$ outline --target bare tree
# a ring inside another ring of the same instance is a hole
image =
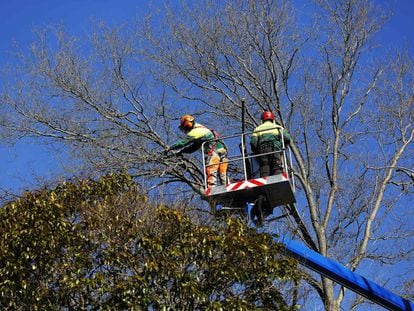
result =
[[[301,233],[313,238],[317,251],[344,264],[353,270],[370,265],[379,266],[413,258],[412,229],[409,223],[407,204],[412,197],[413,175],[413,60],[410,54],[399,54],[386,60],[375,59],[374,38],[386,19],[380,9],[367,0],[321,0],[310,6],[316,18],[301,16],[289,1],[263,0],[217,2],[208,0],[198,4],[183,3],[177,7],[165,7],[162,15],[152,16],[134,28],[115,28],[99,27],[91,38],[92,45],[86,46],[61,30],[39,32],[30,57],[22,55],[21,68],[14,68],[1,96],[2,122],[14,135],[46,137],[61,140],[95,169],[129,168],[137,177],[160,183],[184,183],[194,192],[203,195],[202,172],[197,157],[186,156],[166,157],[161,152],[177,136],[174,130],[180,113],[191,113],[227,134],[237,132],[240,119],[241,99],[246,97],[247,109],[246,126],[251,129],[257,122],[258,113],[264,109],[275,110],[279,122],[293,134],[291,148],[295,158],[294,171],[300,182],[300,189],[297,193],[298,210],[307,216]],[[307,281],[323,302],[326,310],[338,310],[344,302],[345,289],[335,290],[335,285],[328,279],[309,274]],[[362,303],[363,299],[356,299],[354,305]]]
[[[156,92],[149,90],[148,71],[132,34],[126,34],[121,31],[126,29],[109,29],[101,25],[91,38],[90,45],[83,45],[75,38],[70,36],[58,26],[36,32],[37,40],[32,46],[30,56],[18,53],[17,58],[20,62],[9,73],[8,84],[4,86],[2,94],[3,129],[8,137],[17,138],[28,136],[48,138],[61,141],[72,150],[72,153],[82,157],[89,166],[100,171],[127,168],[132,170],[137,177],[150,178],[156,177],[161,183],[179,181],[186,183],[199,192],[202,179],[200,169],[194,159],[178,157],[172,159],[165,157],[162,153],[171,135],[176,136],[172,129],[170,110],[163,85],[156,87]]]

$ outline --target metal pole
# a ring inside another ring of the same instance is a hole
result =
[[[251,179],[252,175],[250,161],[249,163],[249,159],[246,159],[246,151],[247,151],[245,143],[245,113],[246,109],[245,104],[245,99],[243,98],[241,99],[242,111],[241,119],[242,125],[242,129],[241,144],[240,146],[243,160],[243,164],[244,176],[245,180]]]
[[[291,170],[292,172],[290,178],[291,176],[292,184],[291,182],[293,190],[294,194],[296,192],[295,185],[295,178],[294,173],[292,168]],[[291,168],[293,164],[292,159],[292,153],[290,148],[288,149],[289,151],[289,162]]]
[[[247,168],[246,161],[245,149],[244,138],[244,133],[242,133],[241,138],[241,148],[243,163],[244,179],[247,180],[248,180]]]
[[[280,131],[281,137],[282,146],[283,154],[283,162],[284,170],[287,174],[288,173],[287,160],[286,156],[285,147],[283,132],[284,131],[283,126]]]
[[[242,121],[241,119],[242,125],[242,132],[244,135],[245,129],[245,99],[243,98],[241,99],[242,109]]]
[[[244,179],[246,180],[248,179],[247,172],[246,162],[245,155],[244,133],[245,131],[245,99],[243,98],[241,99],[242,109],[242,113],[241,118],[242,126],[241,147],[243,162]]]
[[[207,170],[206,166],[205,157],[204,148],[205,142],[203,142],[201,147],[202,151],[202,161],[203,167],[204,183],[204,187],[206,191],[208,187],[207,180],[207,175],[206,168]]]

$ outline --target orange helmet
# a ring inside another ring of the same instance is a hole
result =
[[[261,119],[263,122],[269,120],[274,121],[275,119],[275,118],[274,114],[270,111],[264,111],[262,114]]]
[[[191,130],[193,128],[195,119],[193,116],[189,115],[185,115],[180,118],[180,129],[183,130]]]

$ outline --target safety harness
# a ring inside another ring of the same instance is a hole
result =
[[[220,134],[216,131],[209,128],[205,126],[200,124],[197,124],[193,127],[196,128],[205,128],[209,130],[213,135],[216,140],[213,143],[210,148],[207,152],[207,155],[210,156],[212,155],[215,150],[216,147],[218,142],[220,141],[220,142],[224,147],[227,151],[227,148],[224,142],[220,140],[217,140],[220,138]]]

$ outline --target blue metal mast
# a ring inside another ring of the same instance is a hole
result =
[[[377,304],[389,310],[408,311],[414,311],[414,303],[399,296],[386,289],[374,282],[348,269],[336,262],[323,256],[320,254],[304,246],[300,243],[285,237],[274,238],[274,243],[281,243],[284,247],[287,255],[295,258],[304,266],[320,274],[360,295]],[[255,204],[247,204],[246,209],[246,213],[249,218],[251,217],[251,211]],[[249,223],[253,224],[252,219]]]
[[[364,277],[325,257],[316,252],[311,250],[297,242],[285,238],[283,239],[275,239],[275,242],[282,243],[284,246],[288,254],[297,259],[301,264],[314,271],[328,278],[379,305],[390,310],[413,311],[414,309],[414,305],[412,302],[397,295]]]

